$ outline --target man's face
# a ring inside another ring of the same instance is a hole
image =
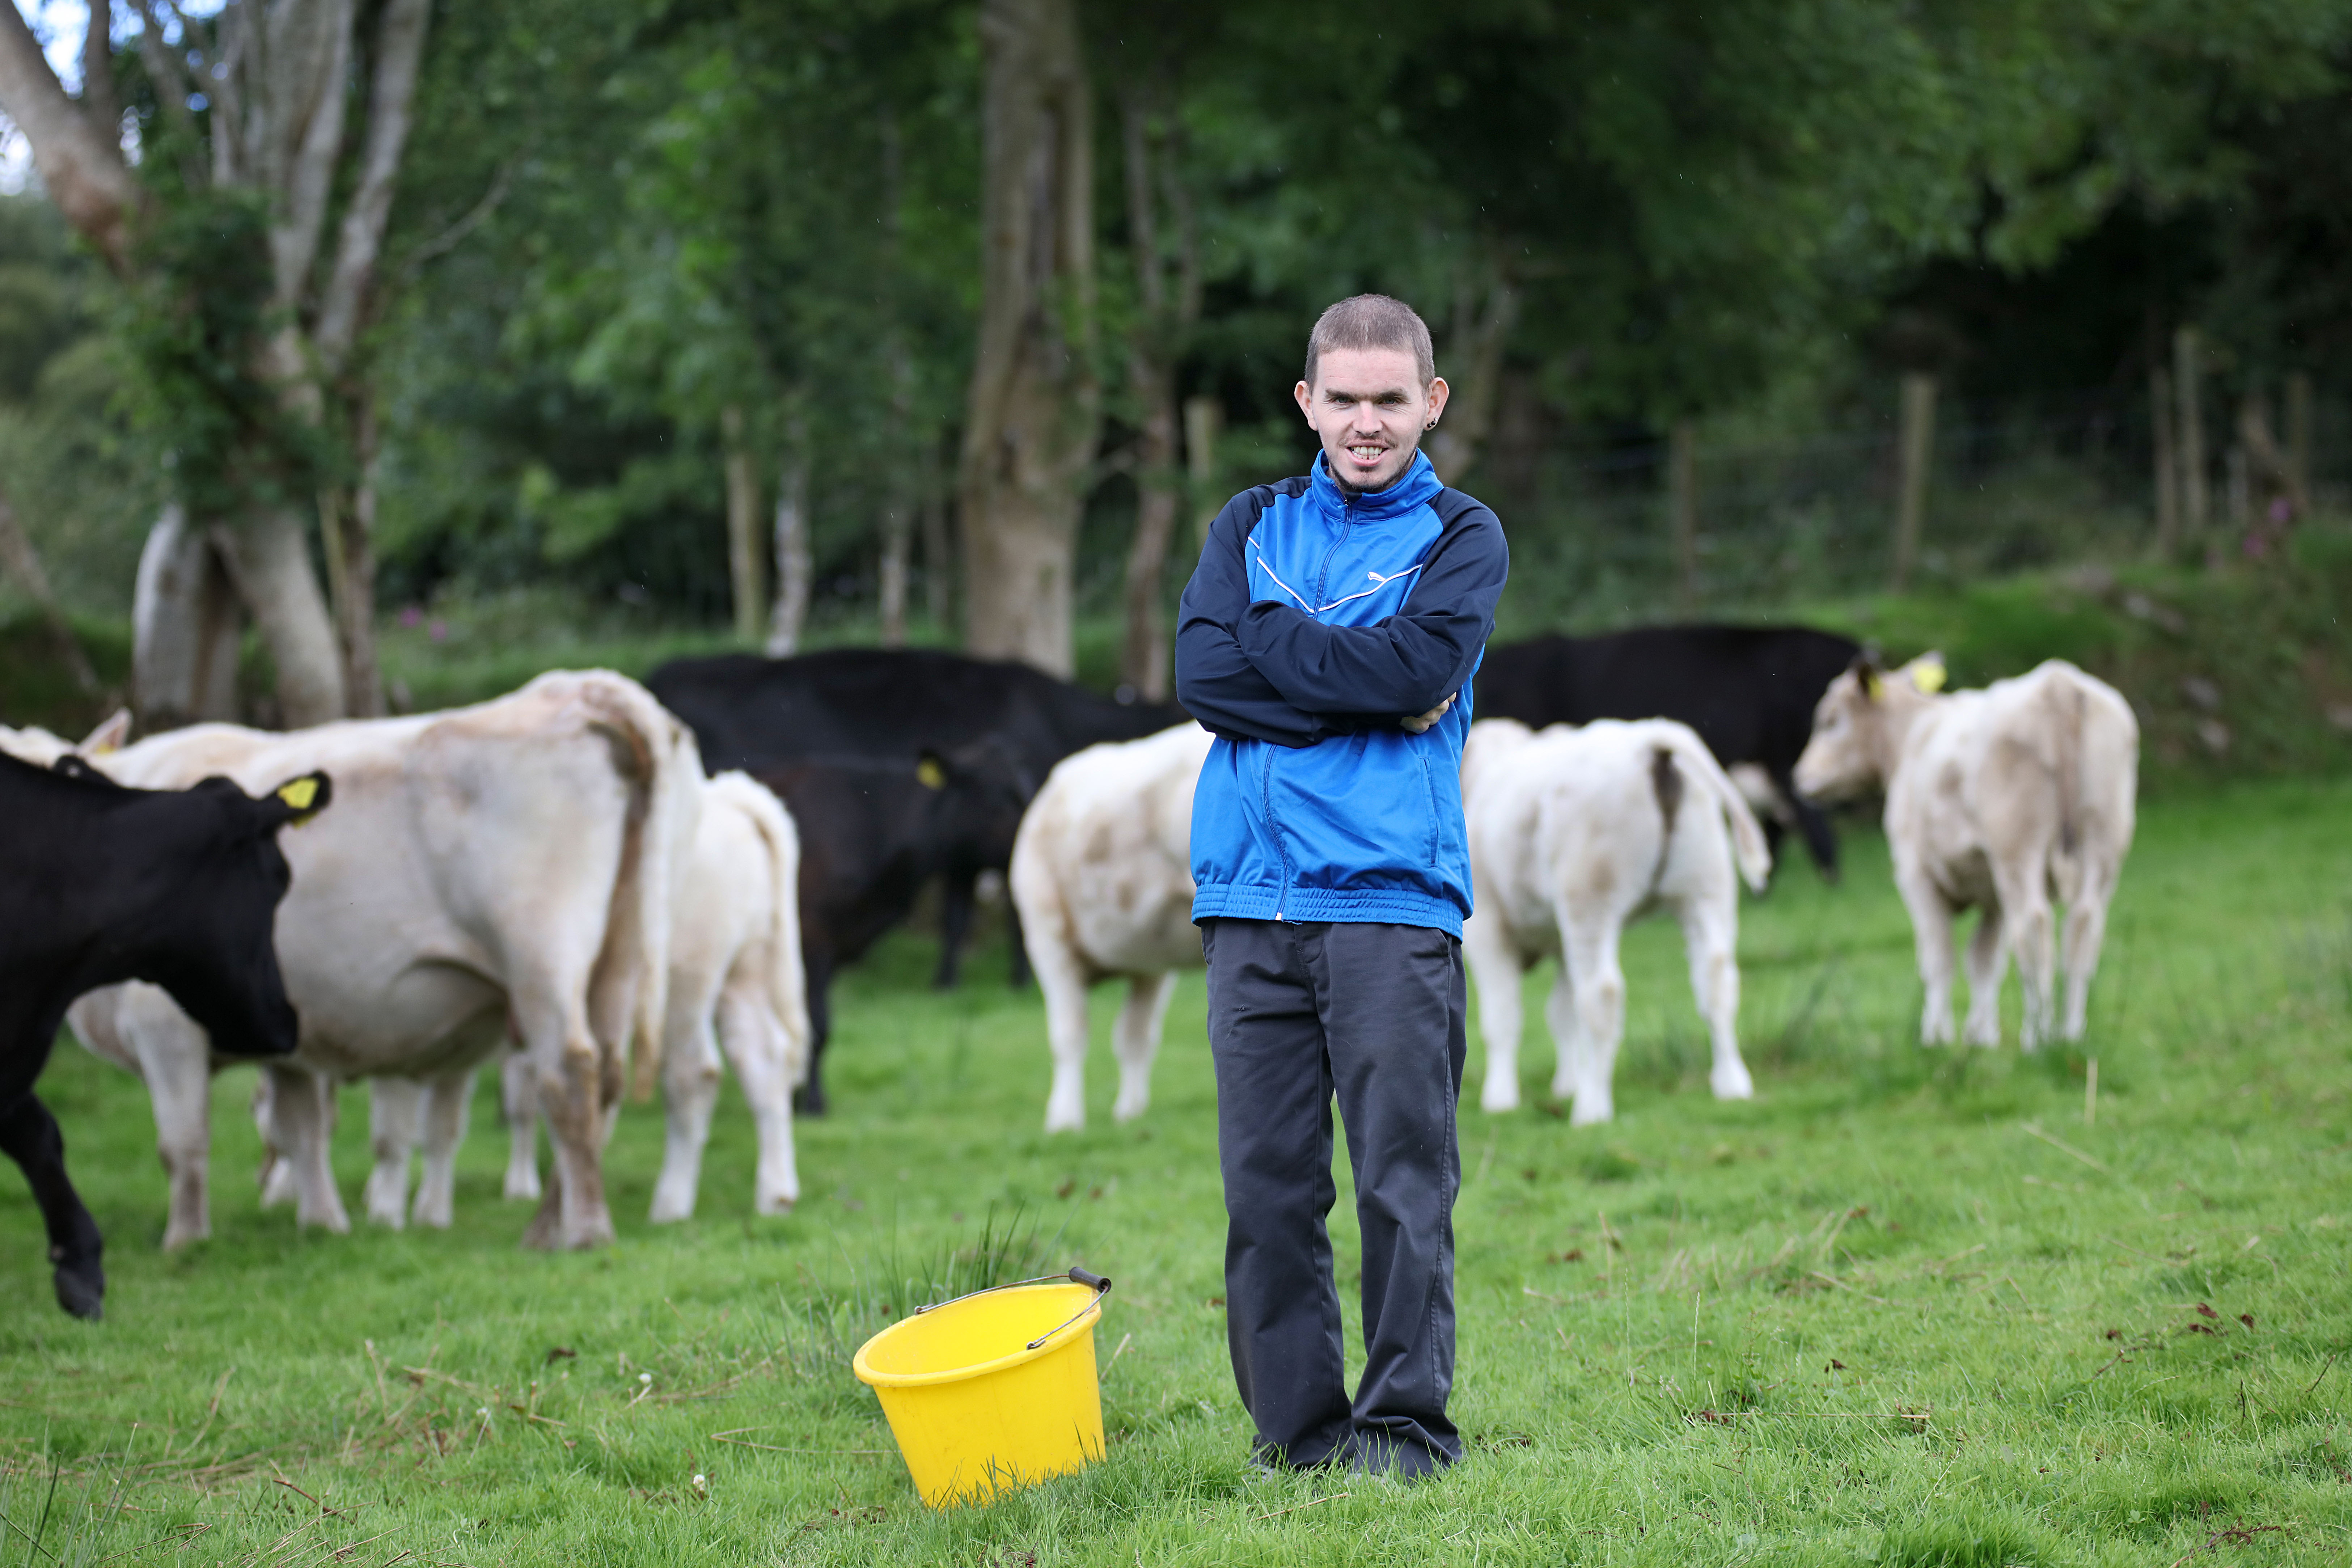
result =
[[[1333,476],[1347,489],[1381,491],[1397,482],[1412,459],[1423,434],[1442,413],[1449,390],[1442,378],[1422,384],[1412,352],[1389,349],[1333,349],[1319,355],[1315,386],[1301,380],[1294,389],[1297,400],[1318,436]]]

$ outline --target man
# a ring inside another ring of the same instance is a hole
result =
[[[1451,1212],[1461,1177],[1454,1112],[1465,1050],[1462,921],[1471,910],[1469,861],[1457,774],[1475,671],[1508,569],[1502,528],[1488,508],[1441,486],[1418,446],[1446,404],[1425,324],[1402,301],[1369,294],[1334,304],[1315,325],[1296,397],[1322,447],[1311,474],[1242,492],[1220,512],[1182,603],[1176,653],[1179,700],[1219,738],[1201,773],[1192,827],[1194,919],[1203,931],[1229,1235],[1226,1263],[1229,1339],[1236,1378],[1265,1463],[1299,1468],[1333,1464],[1419,1478],[1458,1459],[1462,1444],[1445,1412],[1454,1361]],[[1366,1367],[1352,1405],[1344,1386],[1342,1326],[1325,1218],[1334,1200],[1330,1104],[1336,1091],[1359,1194]]]

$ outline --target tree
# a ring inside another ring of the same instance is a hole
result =
[[[1072,0],[983,0],[980,22],[983,58],[981,308],[962,446],[959,489],[968,650],[982,657],[1022,659],[1065,679],[1073,672],[1074,562],[1083,486],[1092,476],[1103,416],[1096,353],[1091,85],[1086,76]]]
[[[149,378],[170,435],[184,519],[158,523],[135,630],[141,643],[175,642],[220,621],[204,598],[214,552],[275,654],[281,719],[299,727],[373,705],[374,668],[366,519],[343,461],[366,447],[366,399],[352,383],[361,336],[374,312],[383,241],[411,118],[430,0],[383,0],[362,28],[358,0],[233,0],[209,19],[139,0],[133,45],[145,100],[134,108],[144,161],[135,173],[123,153],[110,5],[91,6],[79,100],[69,99],[16,7],[0,9],[0,107],[24,130],[45,185],[70,222],[140,297],[145,319],[133,339],[153,359]],[[333,621],[308,561],[306,538],[312,511],[321,514],[339,602]],[[150,726],[188,719],[151,685],[138,694]]]

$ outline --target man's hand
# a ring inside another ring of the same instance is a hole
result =
[[[1403,718],[1401,721],[1403,728],[1410,733],[1418,734],[1424,732],[1436,723],[1452,707],[1456,698],[1450,695],[1426,713]]]

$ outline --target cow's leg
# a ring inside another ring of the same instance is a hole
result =
[[[1789,805],[1811,856],[1826,882],[1835,884],[1840,880],[1839,847],[1834,829],[1826,813],[1807,799],[1795,787],[1792,763],[1768,771],[1776,788]]]
[[[1054,1068],[1045,1124],[1047,1132],[1082,1129],[1086,1123],[1085,1063],[1089,1046],[1088,994],[1090,978],[1083,960],[1059,929],[1032,938],[1038,951],[1031,956],[1045,1001]]]
[[[1554,1102],[1572,1102],[1585,1068],[1586,1041],[1577,1005],[1575,980],[1564,952],[1556,964],[1552,985],[1547,995],[1545,1010],[1546,1024],[1554,1044],[1555,1066],[1549,1093]]]
[[[1152,1066],[1160,1045],[1165,1015],[1172,999],[1178,978],[1172,970],[1156,976],[1130,976],[1129,995],[1115,1024],[1114,1047],[1120,1067],[1120,1088],[1114,1105],[1114,1121],[1126,1121],[1139,1116],[1149,1106]]]
[[[24,1072],[0,1094],[0,1148],[22,1169],[43,1216],[53,1269],[53,1285],[59,1305],[71,1315],[94,1321],[101,1318],[105,1286],[100,1232],[67,1176],[62,1134],[50,1112],[31,1091],[30,1083],[37,1077],[38,1062],[30,1072]],[[39,1054],[46,1060],[46,1045]]]
[[[1916,962],[1925,990],[1920,1037],[1923,1045],[1936,1046],[1953,1042],[1951,999],[1955,967],[1953,910],[1930,879],[1916,868],[1907,867],[1899,859],[1895,872],[1898,890],[1914,925]]]
[[[2062,959],[2066,988],[2062,1025],[2063,1037],[2069,1041],[2080,1041],[2086,1031],[2088,995],[2102,952],[2108,904],[2116,880],[2101,868],[2086,868],[2074,899],[2069,903],[2063,929]]]
[[[1998,902],[1989,902],[1982,908],[1978,925],[1966,950],[1966,967],[1969,991],[1969,1004],[1961,1037],[1968,1045],[1996,1048],[2000,1042],[2000,995],[2008,963],[2003,915]]]
[[[961,952],[968,940],[976,901],[977,869],[958,868],[950,870],[943,878],[940,918],[940,957],[933,983],[935,990],[953,989],[959,982]]]
[[[142,1017],[133,1021],[129,1031],[142,1077],[149,1091],[157,1131],[158,1150],[169,1183],[169,1211],[163,1246],[172,1251],[210,1236],[208,1196],[211,1068],[208,1040],[199,1027],[183,1015],[174,1018]]]
[[[753,1115],[760,1147],[755,1183],[755,1212],[764,1215],[790,1214],[800,1194],[791,1101],[792,1086],[787,1069],[789,1041],[783,1026],[763,997],[732,989],[722,994],[719,1011],[719,1039]]]
[[[262,1159],[257,1176],[259,1189],[258,1206],[264,1211],[293,1204],[295,1197],[292,1168],[276,1140],[275,1086],[267,1070],[257,1073],[247,1110],[262,1144]]]
[[[1745,1100],[1753,1097],[1752,1078],[1739,1052],[1736,1032],[1741,984],[1736,956],[1737,925],[1736,892],[1727,881],[1717,896],[1685,899],[1677,911],[1685,943],[1691,983],[1697,1008],[1710,1033],[1712,1054],[1710,1089],[1717,1100]]]
[[[539,1115],[534,1069],[528,1053],[519,1049],[507,1050],[501,1060],[501,1104],[509,1136],[509,1158],[503,1186],[503,1196],[509,1200],[538,1200],[543,1195],[537,1161]]]
[[[1576,1022],[1581,1028],[1571,1125],[1587,1125],[1613,1119],[1613,1069],[1624,1026],[1624,982],[1619,960],[1621,927],[1612,911],[1601,910],[1563,921],[1562,949],[1572,981]]]
[[[604,1190],[601,1154],[608,1130],[607,1110],[619,1094],[618,1074],[610,1074],[583,1005],[557,987],[535,988],[517,999],[516,1013],[531,1061],[538,1100],[554,1147],[553,1178],[525,1236],[525,1246],[547,1249],[587,1247],[610,1244],[615,1237]]]
[[[2022,993],[2021,1043],[2027,1051],[2036,1050],[2050,1037],[2054,1008],[2054,925],[2049,896],[2047,869],[2037,856],[2030,864],[2006,872],[1997,864],[1994,869],[1995,892],[2002,907],[2009,948],[2014,954]]]
[[[672,1008],[672,1025],[666,1032],[662,1075],[666,1121],[666,1152],[651,1205],[650,1219],[656,1224],[689,1219],[694,1212],[701,1163],[719,1089],[720,1060],[714,1028],[713,1008],[688,1004]]]
[[[1464,925],[1463,957],[1476,992],[1478,1020],[1486,1061],[1479,1104],[1487,1112],[1508,1112],[1520,1104],[1517,1054],[1523,1031],[1522,966],[1499,914],[1474,914]]]
[[[804,1081],[793,1094],[796,1111],[813,1117],[824,1115],[828,1108],[822,1082],[822,1064],[830,1037],[830,984],[834,973],[831,950],[804,943],[803,952],[810,1037],[808,1066]]]
[[[430,1082],[424,1103],[421,1128],[423,1142],[422,1173],[411,1216],[416,1224],[446,1230],[454,1221],[455,1162],[466,1133],[477,1073],[471,1067],[442,1075]]]
[[[295,1192],[298,1225],[319,1225],[337,1234],[348,1233],[352,1226],[334,1184],[330,1161],[331,1131],[334,1123],[334,1085],[325,1077],[298,1067],[269,1063],[262,1070],[270,1078],[268,1142],[279,1151]]]
[[[368,1219],[394,1229],[403,1228],[406,1218],[408,1180],[413,1156],[420,1138],[427,1087],[415,1079],[381,1077],[371,1083],[370,1142],[375,1162],[363,1191],[363,1205]]]

